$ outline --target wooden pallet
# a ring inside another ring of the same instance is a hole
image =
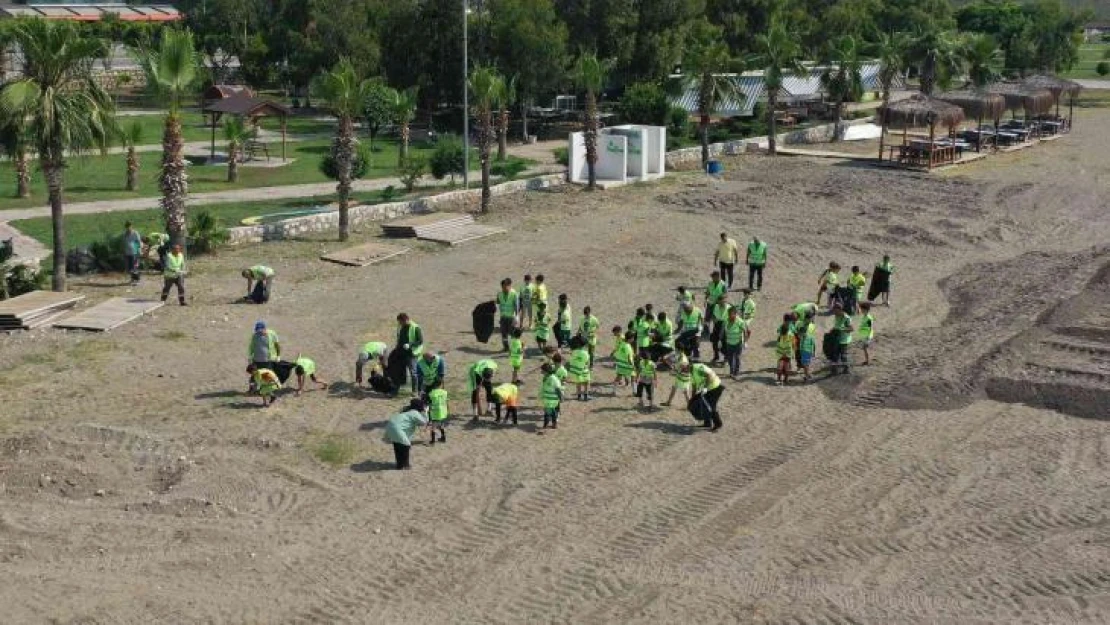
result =
[[[377,263],[409,251],[410,248],[372,242],[320,256],[322,260],[349,266],[362,267]]]
[[[419,239],[455,246],[463,243],[507,232],[505,229],[475,224],[443,227],[426,231]]]
[[[59,293],[48,291],[35,291],[0,302],[0,331],[28,330],[39,327],[72,309],[85,296],[72,293]]]
[[[153,300],[117,297],[110,299],[84,311],[64,321],[54,323],[54,327],[61,328],[94,331],[107,331],[125,324],[163,306],[164,302]]]
[[[413,216],[382,225],[383,234],[392,237],[421,238],[424,234],[439,228],[465,225],[474,223],[473,217],[469,214],[451,213],[429,213]]]

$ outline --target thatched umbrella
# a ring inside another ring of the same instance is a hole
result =
[[[1007,109],[1014,113],[1018,110],[1023,110],[1026,117],[1040,115],[1048,112],[1051,108],[1053,103],[1052,94],[1047,89],[1030,87],[1017,82],[998,82],[990,85],[985,89],[989,92],[1002,95],[1005,100]]]
[[[951,129],[963,121],[965,117],[962,109],[956,105],[933,98],[918,92],[905,99],[894,102],[878,109],[884,134],[887,127],[901,127],[903,131],[903,145],[906,145],[906,130],[910,127],[928,126],[930,130],[930,145],[935,141],[935,126],[939,123]],[[932,161],[931,155],[928,165],[931,169]]]
[[[984,117],[991,119],[998,119],[1006,108],[1006,102],[1002,95],[975,88],[943,92],[935,96],[938,99],[960,107],[968,116],[977,118],[980,128]],[[977,133],[976,152],[981,151],[981,144],[982,140],[981,133]]]
[[[1069,127],[1071,122],[1075,98],[1082,89],[1082,85],[1074,81],[1050,75],[1036,75],[1022,79],[1021,84],[1034,89],[1046,89],[1052,94],[1055,105],[1055,115],[1059,119],[1059,104],[1060,96],[1066,93],[1069,97]]]

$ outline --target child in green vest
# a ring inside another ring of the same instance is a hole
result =
[[[449,397],[447,392],[442,386],[442,381],[438,380],[433,385],[432,389],[427,392],[429,407],[429,424],[428,428],[431,436],[429,444],[433,446],[436,442],[436,430],[440,435],[438,443],[446,443],[445,429],[449,419]]]
[[[544,409],[544,417],[543,428],[551,427],[556,430],[559,415],[563,389],[562,383],[552,363],[546,363],[542,366],[543,380],[541,387],[541,399]]]
[[[276,393],[282,386],[280,379],[274,371],[268,368],[257,366],[252,363],[248,369],[252,375],[252,380],[262,400],[262,405],[264,408],[269,406],[276,401]]]
[[[623,333],[621,326],[614,326],[611,331],[614,338],[614,348],[611,354],[615,367],[614,387],[631,385],[631,379],[635,372],[634,363],[634,350],[631,343],[635,338],[634,333]]]
[[[588,366],[592,369],[594,365],[596,348],[598,341],[598,331],[600,327],[600,323],[596,316],[592,316],[592,311],[590,305],[583,308],[583,317],[580,322],[578,334],[584,342],[590,358]]]
[[[692,393],[691,366],[690,361],[686,353],[680,350],[676,350],[670,357],[671,368],[674,379],[674,383],[666,401],[660,404],[664,406],[670,406],[677,390],[682,389],[685,402],[688,403],[692,397]]]
[[[745,289],[742,291],[743,297],[740,307],[740,315],[743,320],[750,323],[754,318],[757,306],[750,289]]]
[[[798,329],[796,335],[798,346],[798,365],[803,373],[803,381],[808,381],[812,378],[810,368],[816,349],[816,324],[812,313],[807,312],[800,322],[796,325]]]
[[[551,325],[550,316],[547,311],[547,306],[546,302],[540,301],[535,304],[535,324],[534,331],[537,347],[542,351],[546,351],[548,341],[550,337],[550,331]]]
[[[297,384],[297,388],[295,392],[295,396],[299,396],[303,391],[306,377],[316,384],[320,390],[327,390],[328,384],[317,377],[316,372],[316,365],[313,360],[298,355],[294,362],[294,366],[293,371],[296,376]]]
[[[569,306],[568,296],[565,294],[560,294],[558,298],[558,307],[555,320],[555,332],[556,344],[561,348],[569,345],[573,326],[572,312]]]
[[[522,367],[524,356],[524,347],[522,339],[522,330],[519,328],[515,328],[509,341],[509,359],[512,370],[512,383],[515,385],[520,385],[519,373]]]
[[[524,283],[520,291],[521,318],[520,323],[520,327],[526,330],[531,329],[533,320],[534,311],[535,285],[530,274],[524,275]]]
[[[857,302],[863,302],[865,298],[865,288],[867,284],[867,275],[861,271],[859,266],[852,266],[850,275],[848,279],[848,286],[854,289]]]
[[[576,338],[573,343],[574,348],[567,363],[567,370],[576,386],[577,399],[581,401],[588,401],[591,381],[592,378],[589,366],[590,358],[588,349],[580,340]]]
[[[640,350],[637,371],[637,378],[636,397],[638,398],[640,407],[644,407],[644,395],[646,395],[649,409],[654,407],[653,390],[656,380],[657,375],[655,362],[651,360],[647,350]]]
[[[862,316],[860,323],[860,342],[864,355],[865,359],[862,365],[869,365],[870,360],[869,349],[873,342],[875,330],[874,329],[874,318],[871,312],[872,303],[868,302],[861,302],[859,306]]]
[[[775,352],[777,360],[776,375],[776,384],[781,386],[786,383],[791,372],[791,360],[795,354],[795,336],[791,329],[789,321],[784,321],[778,329],[775,344]]]

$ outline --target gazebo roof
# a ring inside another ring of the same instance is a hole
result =
[[[261,116],[286,116],[291,114],[291,109],[272,101],[251,97],[241,94],[236,94],[229,97],[215,101],[203,107],[203,112],[210,113],[222,113],[252,117]]]
[[[239,85],[213,84],[204,91],[202,98],[206,101],[212,101],[240,96],[254,97],[254,92],[249,86]]]
[[[949,127],[954,126],[964,120],[964,111],[957,105],[927,96],[921,93],[916,93],[907,98],[892,103],[880,109],[881,119],[886,125],[896,127],[911,127],[932,126],[939,123]]]
[[[994,119],[1000,116],[1006,109],[1005,99],[1001,94],[989,92],[983,89],[975,88],[970,88],[945,92],[935,95],[937,99],[959,106],[968,117],[984,117],[990,119]]]
[[[989,92],[1002,95],[1006,102],[1006,108],[1014,111],[1022,109],[1029,115],[1038,115],[1046,113],[1050,110],[1054,102],[1053,94],[1046,89],[1032,87],[1028,85],[1016,82],[997,82],[986,87]]]
[[[1083,86],[1074,81],[1050,75],[1035,75],[1023,79],[1021,83],[1031,88],[1038,89],[1046,89],[1053,94],[1054,99],[1058,99],[1063,92],[1073,96],[1078,94]]]

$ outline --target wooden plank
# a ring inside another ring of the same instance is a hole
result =
[[[500,234],[506,233],[507,230],[490,226],[486,226],[475,224],[464,226],[438,230],[424,236],[419,237],[420,239],[447,244],[452,246],[478,239]]]
[[[398,228],[412,228],[431,224],[458,218],[466,218],[473,219],[470,215],[459,213],[431,212],[412,216],[393,221],[383,225],[383,227]]]
[[[93,331],[106,331],[120,326],[165,305],[159,301],[129,298],[113,298],[86,310],[63,322],[55,323],[54,327],[69,329],[77,329]]]
[[[410,248],[372,242],[320,256],[321,260],[352,266],[362,267],[377,263],[409,251]]]
[[[0,302],[0,317],[7,318],[20,318],[47,311],[53,308],[71,306],[84,299],[83,295],[72,293],[59,293],[48,291],[35,291]]]

